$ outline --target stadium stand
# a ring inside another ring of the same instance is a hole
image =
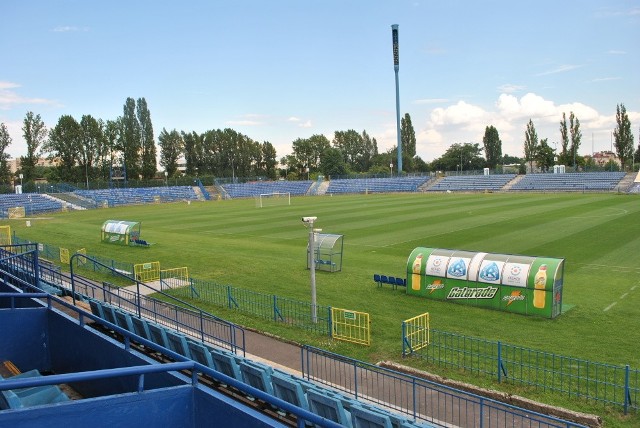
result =
[[[97,207],[102,207],[106,204],[111,207],[114,206],[151,203],[159,202],[172,202],[188,200],[198,200],[198,196],[191,186],[167,186],[163,187],[137,188],[102,189],[96,190],[77,190],[73,192],[78,196],[93,201]]]
[[[625,176],[625,172],[586,172],[584,173],[575,173],[553,174],[549,173],[539,174],[527,174],[517,183],[512,186],[511,190],[518,191],[613,191],[619,183]]]
[[[258,196],[262,194],[279,193],[289,193],[292,195],[305,195],[309,190],[314,181],[263,181],[243,183],[235,183],[225,184],[221,186],[224,194],[231,198],[244,198]]]
[[[475,175],[447,176],[432,186],[426,189],[426,191],[433,192],[452,191],[450,192],[459,191],[473,192],[484,191],[499,191],[512,180],[516,177],[516,174],[498,174],[494,175]]]
[[[416,192],[421,185],[427,181],[430,177],[422,176],[413,176],[411,177],[385,178],[365,178],[343,179],[331,179],[325,193],[330,194],[367,193],[382,193],[405,192]]]
[[[7,218],[9,209],[17,207],[24,207],[26,217],[44,213],[57,212],[61,211],[63,206],[61,202],[42,194],[34,193],[29,193],[27,194],[4,194],[0,195],[0,217]]]

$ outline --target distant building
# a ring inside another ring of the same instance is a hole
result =
[[[594,153],[592,158],[597,166],[604,167],[611,161],[615,162],[618,166],[622,166],[620,161],[614,152],[608,151],[602,151],[600,152]]]
[[[53,167],[58,166],[59,162],[58,159],[51,160],[47,158],[39,158],[36,163],[36,166],[47,167]],[[8,159],[7,163],[12,174],[14,174],[20,169],[21,165],[20,158]]]

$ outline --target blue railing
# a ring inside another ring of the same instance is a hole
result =
[[[485,428],[511,426],[562,427],[584,427],[585,425],[528,410],[447,386],[418,377],[350,358],[314,347],[304,346],[301,351],[302,369],[304,377],[317,383],[322,383],[364,402],[371,402],[419,421],[426,421],[437,425],[479,427]]]
[[[430,333],[430,342],[428,346],[413,353],[432,364],[449,369],[465,371],[494,378],[499,382],[506,382],[517,385],[532,386],[547,391],[552,391],[575,398],[591,400],[608,405],[620,406],[626,414],[631,409],[637,411],[640,407],[638,403],[640,392],[640,370],[632,368],[628,365],[614,365],[565,356],[519,346],[432,329]]]
[[[179,297],[197,300],[216,305],[271,321],[283,323],[318,333],[329,335],[331,331],[330,320],[330,314],[331,310],[329,306],[316,305],[318,315],[316,324],[312,320],[312,305],[307,302],[280,297],[276,295],[261,293],[249,290],[221,284],[211,281],[205,281],[191,278],[191,286],[174,289],[171,293]]]

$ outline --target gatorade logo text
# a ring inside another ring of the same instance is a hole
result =
[[[492,299],[496,294],[499,288],[495,287],[490,286],[483,288],[454,287],[453,287],[448,294],[447,299]]]

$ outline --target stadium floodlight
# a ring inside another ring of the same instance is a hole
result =
[[[309,229],[308,252],[310,271],[311,302],[311,315],[313,323],[317,323],[317,311],[316,294],[315,255],[315,234],[321,232],[321,229],[314,229],[314,223],[317,219],[317,217],[311,216],[302,217],[302,221]]]
[[[403,170],[402,157],[401,127],[400,111],[399,78],[399,45],[398,24],[392,24],[392,34],[393,54],[395,78],[396,100],[396,109],[397,131],[397,172],[399,176]]]

